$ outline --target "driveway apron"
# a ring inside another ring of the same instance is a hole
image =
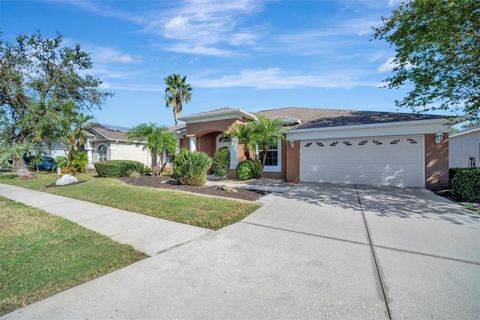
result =
[[[358,192],[368,225],[379,265],[392,319],[478,319],[480,314],[480,305],[478,301],[480,293],[480,216],[427,190],[419,189],[406,189],[382,187],[357,186]]]

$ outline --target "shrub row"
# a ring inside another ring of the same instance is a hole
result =
[[[246,180],[260,177],[261,174],[263,169],[261,162],[258,160],[242,160],[238,165],[236,171],[238,180]]]
[[[96,171],[99,177],[124,177],[128,176],[132,171],[136,171],[140,173],[144,173],[144,166],[141,162],[130,160],[108,160],[104,161],[101,161],[94,164]]]
[[[455,168],[454,170],[450,169],[451,179],[451,183],[452,193],[463,201],[470,202],[480,202],[480,168]]]

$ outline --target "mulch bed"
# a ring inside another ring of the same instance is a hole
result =
[[[121,181],[132,185],[174,190],[184,191],[208,195],[225,197],[234,198],[252,201],[256,201],[268,193],[263,191],[240,188],[229,188],[231,187],[222,188],[218,186],[205,186],[199,187],[177,184],[175,181],[168,177],[158,176],[144,176],[137,178],[129,178],[131,177],[120,178]]]
[[[54,188],[65,187],[72,186],[80,184],[87,182],[86,180],[80,180],[80,181],[66,185],[56,185],[56,183],[52,183],[46,186],[46,188]]]
[[[440,190],[435,190],[434,193],[438,195],[446,198],[452,201],[456,202],[460,202],[462,200],[458,198],[453,194],[451,189],[442,189]]]

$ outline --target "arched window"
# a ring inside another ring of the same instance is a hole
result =
[[[231,137],[227,135],[221,134],[222,135],[218,138],[219,142],[231,142]]]
[[[100,145],[98,148],[98,157],[99,161],[103,161],[107,160],[107,146],[103,145]]]

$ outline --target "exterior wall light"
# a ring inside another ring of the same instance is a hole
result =
[[[443,135],[445,134],[441,133],[436,133],[435,136],[435,142],[436,144],[440,144],[443,140]]]

